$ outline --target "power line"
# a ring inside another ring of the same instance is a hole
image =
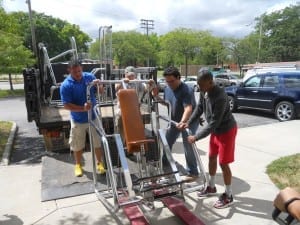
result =
[[[146,33],[148,37],[149,31],[149,30],[153,30],[154,28],[154,20],[141,19],[141,28],[146,30]]]

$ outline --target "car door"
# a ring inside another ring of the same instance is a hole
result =
[[[261,89],[262,80],[263,76],[261,75],[256,75],[254,76],[253,76],[247,80],[245,82],[241,87],[237,88],[236,95],[237,104],[239,107],[256,108],[260,108],[262,104],[262,103],[259,98],[260,93]]]
[[[270,110],[270,111],[273,110],[274,101],[277,97],[279,92],[279,79],[278,75],[274,74],[267,74],[263,76],[262,84],[262,88],[258,91],[257,96],[260,100],[261,103],[260,106],[261,109]]]

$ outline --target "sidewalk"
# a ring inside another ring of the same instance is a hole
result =
[[[265,173],[266,167],[270,162],[282,156],[299,153],[300,140],[299,135],[300,120],[285,122],[268,125],[243,128],[238,131],[236,147],[236,162],[232,164],[233,180],[233,191],[235,195],[235,203],[233,207],[220,210],[214,209],[212,205],[218,197],[199,199],[194,192],[186,197],[186,205],[208,225],[229,225],[238,224],[247,225],[262,224],[266,225],[277,224],[270,218],[273,209],[272,202],[278,191]],[[95,194],[85,195],[53,201],[41,202],[40,198],[41,192],[41,164],[33,165],[20,165],[0,166],[0,184],[1,188],[0,195],[1,202],[0,211],[0,225],[27,225],[31,224],[42,225],[79,225],[130,224],[124,216],[121,210],[116,213],[122,223],[117,223],[110,212],[98,201]],[[156,211],[145,213],[151,224],[175,225],[183,224],[167,209],[162,207],[161,202],[155,202]],[[199,148],[204,165],[207,166],[207,157],[208,137],[197,144]],[[221,172],[218,168],[217,184],[218,192],[224,191]],[[174,151],[175,160],[184,161],[184,155],[178,151]]]

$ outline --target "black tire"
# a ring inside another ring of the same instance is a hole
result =
[[[288,121],[294,119],[295,115],[295,110],[294,106],[291,102],[287,101],[282,101],[278,103],[275,108],[275,116],[278,120],[282,122],[284,121]]]
[[[232,96],[228,96],[229,103],[230,109],[232,112],[236,112],[237,110],[237,105],[234,97]]]

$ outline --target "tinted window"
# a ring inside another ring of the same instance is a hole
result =
[[[279,81],[278,76],[270,75],[266,75],[264,81],[263,87],[277,87],[279,83]]]
[[[261,76],[254,76],[250,78],[246,81],[244,86],[247,87],[258,87],[260,86]]]
[[[283,82],[286,88],[300,88],[300,76],[294,75],[285,75],[287,76],[283,76]]]

